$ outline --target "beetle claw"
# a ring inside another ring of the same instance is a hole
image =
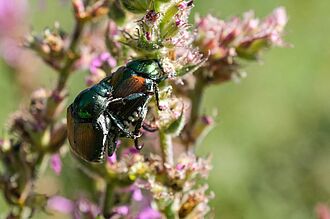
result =
[[[141,150],[143,148],[144,144],[140,145],[139,144],[138,139],[137,137],[134,141],[135,145],[135,147],[137,150]]]

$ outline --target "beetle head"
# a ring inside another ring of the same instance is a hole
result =
[[[165,72],[163,67],[160,61],[156,59],[139,59],[129,62],[126,66],[126,67],[134,71],[139,75],[143,77],[148,78],[155,81],[155,82],[159,83],[164,80],[168,78],[169,78],[169,74]]]

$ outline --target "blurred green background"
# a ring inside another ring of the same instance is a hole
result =
[[[204,15],[210,12],[224,19],[251,9],[261,18],[279,6],[285,6],[289,16],[289,22],[286,32],[285,40],[295,46],[291,48],[273,49],[265,54],[262,64],[248,64],[245,69],[249,75],[238,84],[230,83],[208,89],[206,94],[204,110],[209,113],[214,109],[219,109],[218,125],[198,148],[198,154],[212,154],[214,167],[209,178],[210,188],[215,192],[216,198],[211,202],[216,218],[231,219],[255,219],[259,218],[276,219],[282,218],[299,219],[315,218],[315,205],[320,202],[330,203],[330,36],[330,18],[329,14],[330,0],[196,0],[194,12]],[[31,23],[34,29],[40,30],[58,20],[67,30],[71,28],[70,10],[69,6],[62,6],[55,1],[47,1],[46,8],[40,8],[34,0],[31,7]],[[20,92],[12,74],[2,61],[0,63],[0,93],[2,104],[0,111],[0,121],[3,125],[9,114],[17,109],[24,96]],[[56,75],[46,68],[40,70],[37,85],[50,86]],[[83,86],[84,73],[77,73],[71,80],[71,93],[76,94]]]

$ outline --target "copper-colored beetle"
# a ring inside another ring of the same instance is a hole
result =
[[[143,147],[139,145],[138,140],[141,128],[147,112],[147,105],[151,97],[155,95],[158,105],[158,83],[165,79],[165,74],[160,64],[157,60],[136,60],[130,62],[125,66],[120,68],[115,72],[97,84],[81,92],[67,110],[68,137],[72,151],[79,157],[90,162],[103,162],[106,156],[113,154],[116,148],[116,143],[119,137],[126,137],[134,139],[136,148],[140,150]]]

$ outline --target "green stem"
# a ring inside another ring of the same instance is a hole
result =
[[[102,211],[103,215],[105,218],[109,218],[110,217],[112,208],[114,204],[114,194],[115,184],[113,183],[107,182],[105,187],[102,207]]]
[[[205,84],[204,81],[198,78],[197,79],[196,84],[194,90],[191,94],[192,105],[191,106],[191,114],[190,127],[193,127],[193,123],[194,125],[200,116],[201,112],[201,108],[203,97],[204,92],[205,88]]]
[[[162,152],[163,163],[166,163],[172,165],[174,164],[174,156],[173,151],[172,136],[168,134],[167,134],[162,130],[159,131],[160,144]]]
[[[194,90],[190,92],[191,105],[190,116],[190,120],[185,129],[185,133],[186,132],[188,137],[188,141],[185,143],[187,152],[192,152],[194,151],[195,141],[191,135],[191,131],[193,130],[201,115],[201,109],[203,98],[203,96],[206,86],[205,80],[200,76],[197,75],[202,75],[200,71],[195,74],[196,78],[196,84]]]

